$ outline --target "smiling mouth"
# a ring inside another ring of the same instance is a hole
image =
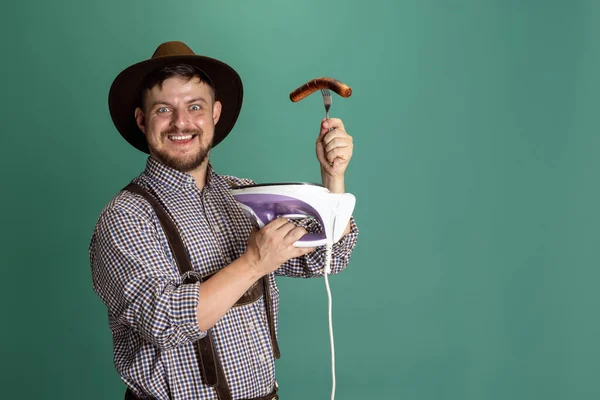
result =
[[[184,135],[167,135],[167,138],[172,141],[177,142],[187,142],[193,139],[196,135],[194,134],[186,134]]]

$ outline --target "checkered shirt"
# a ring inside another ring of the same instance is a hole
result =
[[[93,288],[107,307],[109,327],[113,338],[115,368],[124,382],[138,397],[149,396],[158,399],[216,399],[216,391],[203,383],[194,342],[208,334],[198,328],[196,311],[201,283],[184,284],[159,221],[150,204],[139,195],[122,190],[102,210],[93,233],[89,249]],[[144,171],[132,181],[153,190],[176,224],[186,248],[195,274],[205,276],[226,266],[244,253],[252,226],[229,192],[232,185],[254,184],[252,180],[218,175],[209,164],[205,188],[198,189],[192,176],[172,169],[149,157]],[[220,359],[234,400],[263,396],[272,391],[275,380],[275,364],[264,302],[263,297],[254,303],[232,308],[212,327],[217,355]],[[274,277],[281,276],[309,278],[322,275],[325,251],[320,247],[311,254],[288,261],[269,277],[276,328],[279,305],[279,293]],[[333,246],[332,273],[338,273],[346,267],[357,240],[358,229],[352,218],[351,232]]]

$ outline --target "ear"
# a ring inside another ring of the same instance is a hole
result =
[[[220,117],[221,112],[222,108],[222,105],[220,101],[215,101],[213,105],[213,121],[215,125],[216,125]]]
[[[144,133],[145,133],[145,129],[144,114],[141,108],[137,107],[135,110],[134,114],[136,121],[137,124],[140,130]]]

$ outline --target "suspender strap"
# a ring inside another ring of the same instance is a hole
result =
[[[274,320],[273,312],[272,301],[270,294],[270,285],[267,276],[265,276],[264,291],[265,289],[265,299],[267,316],[269,324],[271,339],[274,357],[278,360],[280,357],[280,352],[276,336]]]
[[[216,352],[212,329],[208,329],[206,336],[196,341],[200,367],[205,383],[215,389],[220,400],[232,400],[231,393],[221,364]],[[157,199],[144,188],[132,182],[123,189],[143,196],[151,205],[156,213],[167,239],[176,261],[179,271],[182,276],[193,271],[187,252],[175,225],[164,208]],[[276,358],[280,357],[279,349],[276,338],[268,276],[264,276],[237,301],[236,306],[248,304],[257,300],[264,294],[274,354]],[[184,283],[192,283],[197,281],[192,275],[188,274]]]

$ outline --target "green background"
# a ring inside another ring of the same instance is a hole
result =
[[[351,98],[334,97],[331,115],[342,119],[355,141],[355,153],[347,173],[347,190],[357,196],[355,215],[361,233],[348,270],[331,278],[337,369],[337,399],[599,399],[598,377],[600,354],[598,239],[600,193],[596,177],[599,167],[600,1],[471,0],[355,1],[86,1],[12,1],[4,5],[0,17],[2,40],[1,78],[2,178],[0,385],[2,399],[121,399],[124,388],[112,365],[112,345],[104,306],[92,291],[87,248],[98,213],[113,195],[144,168],[145,156],[126,144],[113,127],[106,104],[111,81],[126,66],[149,57],[161,41],[183,40],[199,53],[224,60],[239,72],[245,84],[245,104],[234,131],[211,155],[217,171],[262,181],[319,181],[314,143],[324,111],[317,93],[296,104],[289,101],[290,91],[318,76],[333,76],[354,88]],[[283,399],[328,399],[331,384],[326,292],[323,280],[279,279],[282,298],[280,341],[283,356],[276,365]]]

